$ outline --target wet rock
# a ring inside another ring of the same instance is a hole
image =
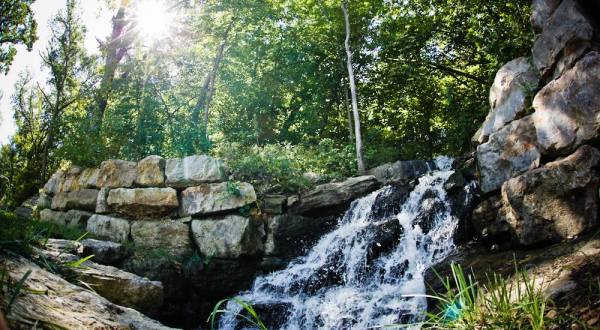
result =
[[[502,188],[502,200],[503,206],[501,213],[504,219],[509,223],[516,234],[519,243],[526,246],[557,241],[577,236],[597,226],[598,222],[598,190],[599,186],[598,167],[600,163],[600,151],[592,147],[582,146],[573,154],[563,159],[549,163],[538,169],[532,170],[505,183]]]
[[[116,189],[111,189],[108,195],[107,202],[110,209],[117,213],[130,218],[138,219],[146,217],[158,217],[167,215],[178,208],[179,204],[176,191],[172,188],[138,188],[132,189],[118,188]]]
[[[137,174],[136,169],[136,163],[122,160],[106,160],[101,163],[97,183],[98,187],[115,188],[127,188],[132,187]]]
[[[76,191],[58,193],[52,198],[51,208],[55,210],[64,210],[77,209],[90,211],[94,211],[96,207],[97,196],[99,191],[94,189],[85,189]]]
[[[432,162],[428,162],[419,160],[409,160],[405,161],[399,161],[382,165],[368,171],[367,174],[375,176],[378,181],[385,185],[392,184],[404,184],[424,174],[433,169],[435,166]]]
[[[195,155],[183,158],[169,159],[166,162],[165,175],[166,173],[166,185],[172,187],[189,187],[204,183],[208,183],[221,182],[226,180],[226,171],[222,161],[205,155]]]
[[[547,78],[553,75],[558,77],[562,72],[553,73],[558,63],[561,59],[570,59],[567,64],[563,62],[561,66],[565,69],[570,68],[574,62],[583,52],[588,47],[593,36],[594,30],[592,23],[584,15],[585,11],[577,0],[563,0],[555,10],[544,26],[541,34],[536,37],[532,50],[533,60],[542,77]]]
[[[130,232],[130,225],[129,221],[123,219],[107,216],[95,214],[88,220],[87,227],[87,231],[94,235],[107,238],[112,241],[121,242],[127,242]]]
[[[291,206],[290,212],[301,215],[308,216],[314,215],[320,217],[337,214],[344,211],[349,202],[377,189],[380,184],[374,175],[363,176],[350,178],[342,182],[331,183],[320,185],[306,194],[301,195],[299,200]]]
[[[512,122],[497,132],[491,135],[488,142],[480,145],[477,149],[477,156],[478,166],[480,173],[480,189],[485,193],[499,189],[505,181],[514,176],[539,166],[541,155],[536,145],[537,141],[535,128],[531,116],[527,116],[523,118]]]
[[[179,210],[179,214],[181,217],[215,213],[237,209],[250,204],[256,201],[256,195],[253,186],[247,183],[240,183],[236,186],[226,183],[218,183],[214,184],[206,184],[185,189],[181,194],[181,202]]]
[[[264,249],[263,239],[265,235],[264,229],[262,221],[256,220],[235,215],[228,215],[220,218],[197,220],[193,220],[191,226],[193,237],[202,255],[210,257],[221,258],[238,258],[243,255],[254,255],[262,253]]]
[[[164,186],[165,180],[165,159],[159,156],[153,155],[145,158],[138,162],[137,167],[137,173],[135,181],[136,185],[144,187],[160,187]]]
[[[131,228],[131,235],[136,246],[147,248],[161,248],[166,250],[174,256],[179,257],[189,254],[192,249],[192,245],[190,237],[190,229],[188,224],[179,221],[168,220],[164,221],[137,221],[132,223]]]
[[[100,170],[101,169],[95,168],[85,168],[81,173],[78,179],[78,186],[82,188],[87,188],[94,189],[98,188],[98,178]]]
[[[562,0],[533,0],[531,7],[531,15],[530,20],[532,26],[535,32],[540,32]]]
[[[499,215],[502,204],[501,197],[498,195],[493,195],[480,202],[473,210],[471,218],[471,223],[475,236],[479,239],[481,243],[488,247],[495,245],[502,249],[506,248],[512,245],[514,239],[510,225],[501,217]]]
[[[533,117],[538,143],[545,154],[566,154],[573,151],[582,144],[600,137],[600,79],[600,52],[590,52],[571,69],[567,71],[559,78],[546,85],[536,96],[533,103],[535,110]]]
[[[265,245],[265,255],[274,255],[284,257],[296,257],[301,255],[307,248],[311,246],[326,233],[333,229],[337,223],[336,219],[332,217],[328,218],[312,218],[289,214],[268,217],[267,222],[267,237]]]
[[[527,58],[522,57],[506,63],[497,73],[493,84],[490,90],[490,94],[489,98],[491,109],[484,122],[476,140],[477,143],[482,143],[488,140],[489,135],[501,129],[508,123],[524,115],[528,106],[527,97],[537,87],[538,81],[537,73]]]
[[[66,267],[65,271],[74,273],[78,279],[91,286],[95,292],[112,302],[119,305],[136,309],[145,313],[150,313],[154,312],[162,305],[163,299],[163,287],[161,283],[157,281],[151,281],[147,279],[111,266],[101,265],[88,260],[83,262],[80,267]],[[61,265],[79,261],[81,259],[74,255],[62,252],[57,252],[38,250],[39,253]]]
[[[263,199],[261,207],[261,211],[270,214],[284,214],[287,210],[287,197],[283,195],[266,195]]]
[[[370,215],[370,219],[375,220],[380,220],[393,218],[395,219],[397,214],[402,210],[402,206],[409,196],[416,184],[416,181],[411,181],[409,184],[392,186],[387,190],[379,194],[373,204]]]
[[[87,227],[87,223],[88,219],[92,216],[92,213],[87,212],[78,210],[70,210],[66,212],[54,211],[49,209],[45,209],[40,212],[39,219],[43,222],[48,222],[63,226],[84,229]]]
[[[82,329],[102,328],[111,329],[171,329],[145,316],[136,310],[116,305],[95,293],[70,283],[56,275],[41,268],[32,262],[22,258],[9,259],[5,257],[0,257],[6,265],[8,277],[14,284],[22,278],[26,272],[32,271],[28,278],[24,283],[24,288],[11,307],[11,312],[7,316],[10,326],[15,329],[38,327],[47,328]],[[39,292],[46,292],[40,295]]]

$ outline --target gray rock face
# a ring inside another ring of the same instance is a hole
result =
[[[52,198],[45,193],[46,192],[41,191],[37,200],[37,205],[38,210],[48,209],[51,208]]]
[[[500,196],[495,195],[485,199],[473,209],[472,213],[471,222],[474,231],[476,235],[480,239],[483,244],[489,247],[496,245],[502,248],[505,248],[513,245],[514,239],[510,225],[499,214],[502,207],[502,201]]]
[[[45,185],[44,184],[43,190],[45,193],[51,196],[59,192],[60,186],[62,182],[63,178],[65,174],[63,170],[58,170],[58,171],[54,173]]]
[[[11,307],[11,313],[7,315],[9,325],[14,329],[29,329],[33,327],[45,328],[84,329],[145,329],[154,330],[171,329],[145,316],[136,310],[116,305],[95,293],[70,283],[23,258],[16,259],[4,259],[11,282],[15,283],[21,279],[28,270],[32,271],[24,285],[24,289]],[[41,295],[37,292],[47,292]]]
[[[504,182],[514,176],[539,166],[541,155],[536,146],[536,136],[531,115],[515,121],[514,121],[499,131],[491,135],[488,142],[478,146],[477,151],[477,158],[480,175],[480,188],[485,193],[499,189]]]
[[[600,52],[590,52],[571,69],[567,71],[559,78],[546,85],[536,96],[533,103],[535,110],[533,117],[538,143],[544,153],[553,154],[565,154],[574,150],[580,145],[600,136]]]
[[[166,185],[172,187],[189,187],[204,183],[209,183],[220,182],[226,180],[226,171],[222,161],[205,155],[195,155],[186,157],[182,159],[168,159],[166,162],[165,175],[166,173]]]
[[[102,162],[99,171],[97,183],[98,187],[115,188],[127,188],[132,187],[137,174],[136,169],[136,163],[122,160],[108,160]]]
[[[111,266],[101,265],[88,260],[82,263],[80,267],[68,267],[69,271],[74,272],[80,280],[94,288],[95,292],[112,302],[119,305],[132,308],[147,313],[155,312],[162,304],[163,300],[163,287],[161,282],[153,281],[119,269]],[[80,258],[72,254],[40,250],[39,253],[43,255],[48,259],[53,260],[61,264],[78,261]]]
[[[263,239],[265,235],[263,223],[260,221],[235,215],[228,215],[220,218],[201,220],[193,220],[191,226],[194,239],[201,253],[205,256],[220,258],[233,259],[238,258],[243,255],[255,255],[260,253],[264,250]]]
[[[476,142],[481,143],[487,141],[489,135],[499,130],[513,120],[523,116],[527,107],[527,94],[534,90],[538,83],[538,79],[537,74],[527,58],[522,57],[509,62],[502,67],[497,73],[493,84],[490,90],[490,96],[489,98],[491,109],[482,126]]]
[[[405,183],[422,175],[429,171],[434,165],[433,163],[419,160],[409,160],[407,161],[399,161],[392,163],[384,164],[372,169],[367,172],[368,175],[372,175],[379,181],[384,184],[392,184]]]
[[[287,209],[287,197],[283,195],[266,195],[263,200],[261,207],[261,211],[270,214],[280,214],[284,213]]]
[[[536,37],[532,50],[534,63],[542,77],[546,78],[552,75],[559,76],[561,72],[554,73],[557,63],[561,57],[566,59],[570,58],[569,63],[561,63],[562,68],[569,68],[573,63],[577,56],[583,53],[582,49],[587,48],[593,36],[594,30],[592,24],[584,15],[584,11],[576,0],[563,0],[544,26],[541,34]]]
[[[286,214],[284,215],[279,215],[268,218],[267,223],[267,238],[265,244],[265,254],[271,256],[292,257],[301,256],[305,249],[315,242],[324,234],[333,228],[337,222],[333,219],[311,218],[295,215]]]
[[[80,248],[77,252],[78,255],[85,256],[94,255],[93,261],[101,264],[110,265],[116,264],[126,258],[129,254],[126,248],[121,244],[114,242],[97,240],[95,239],[84,239],[79,242]]]
[[[167,215],[178,208],[179,204],[176,191],[172,188],[138,188],[132,189],[118,188],[116,189],[111,189],[108,195],[107,202],[110,209],[120,214],[128,217],[137,219],[147,217],[154,217]]]
[[[127,242],[130,232],[130,225],[129,221],[123,219],[107,216],[95,214],[88,220],[87,227],[87,231],[97,236],[107,238],[112,241],[119,242]]]
[[[551,242],[576,236],[598,225],[598,190],[599,185],[598,168],[600,161],[600,151],[592,147],[582,146],[573,154],[563,159],[549,163],[540,168],[532,170],[505,183],[502,188],[502,199],[503,207],[501,211],[502,216],[510,224],[517,236],[519,243],[523,245],[532,245],[544,242]]]
[[[377,189],[380,184],[376,177],[371,175],[350,178],[342,182],[324,184],[318,186],[310,192],[300,196],[300,199],[291,206],[290,212],[295,214],[306,215],[313,215],[322,216],[329,215],[333,212],[335,213],[338,208],[344,208],[347,203],[361,196]]]
[[[93,189],[83,189],[83,190],[67,192],[63,192],[56,194],[52,200],[51,208],[55,210],[66,210],[73,209],[88,210],[93,212],[95,210],[98,193],[100,191]]]
[[[110,192],[110,188],[101,188],[99,191],[97,198],[95,210],[95,213],[102,214],[110,213],[111,211],[107,201],[109,192]]]
[[[67,212],[54,211],[49,209],[45,209],[40,212],[40,221],[44,222],[48,222],[64,226],[84,229],[87,227],[87,223],[88,219],[93,215],[88,212],[77,210],[70,210]]]
[[[87,168],[83,170],[78,179],[78,183],[79,187],[84,188],[89,188],[94,189],[98,188],[98,178],[100,170],[97,168]]]
[[[530,20],[533,28],[536,32],[540,32],[554,11],[558,6],[562,0],[533,0],[531,7],[531,16]]]
[[[183,217],[204,214],[208,214],[238,209],[239,208],[252,203],[256,201],[256,195],[253,186],[247,183],[241,183],[235,187],[228,187],[228,183],[219,183],[215,184],[206,184],[199,186],[187,188],[181,194],[181,202],[179,210],[179,215]]]
[[[131,235],[136,246],[148,248],[161,248],[165,249],[174,256],[182,257],[190,252],[192,248],[189,225],[180,221],[166,220],[168,221],[137,221],[132,223],[131,230]]]
[[[164,186],[165,180],[165,159],[159,156],[153,155],[145,158],[138,162],[137,167],[137,173],[135,181],[136,185],[144,187],[160,187]]]

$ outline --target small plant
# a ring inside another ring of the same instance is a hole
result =
[[[236,313],[235,316],[240,318],[247,322],[252,326],[260,330],[267,330],[267,328],[263,322],[260,319],[258,315],[252,306],[248,303],[236,297],[233,298],[223,299],[216,304],[207,321],[210,323],[210,330],[216,329],[215,324],[217,318],[220,314],[235,313],[227,309],[223,309],[222,306],[229,302],[233,302],[242,307],[241,311]],[[245,312],[249,315],[244,315],[243,312]]]
[[[446,293],[429,297],[438,301],[440,307],[438,313],[428,313],[423,324],[423,328],[436,329],[526,329],[539,330],[544,329],[547,322],[545,315],[546,303],[540,290],[535,288],[535,279],[529,277],[526,272],[519,271],[516,267],[516,275],[510,280],[496,274],[487,277],[487,284],[483,285],[476,281],[473,274],[466,274],[460,265],[451,264],[452,280],[446,278],[442,280]]]
[[[232,195],[236,197],[241,197],[242,195],[241,186],[240,182],[236,181],[227,181],[227,192]]]

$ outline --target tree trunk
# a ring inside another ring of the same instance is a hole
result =
[[[358,108],[354,75],[352,64],[352,52],[350,46],[350,25],[347,5],[347,1],[343,0],[341,7],[344,15],[346,35],[345,42],[345,46],[347,61],[347,66],[350,88],[352,109],[354,121],[356,148],[358,170],[360,174],[365,174],[365,167],[363,155],[363,149],[361,132],[360,117]]]
[[[354,128],[352,114],[352,109],[350,108],[348,92],[348,87],[344,79],[342,79],[342,84],[344,96],[344,110],[347,116],[347,120],[349,135],[349,139],[350,143],[354,143]]]

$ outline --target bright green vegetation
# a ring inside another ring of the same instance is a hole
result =
[[[440,312],[428,314],[423,326],[430,329],[530,329],[537,330],[546,329],[550,322],[546,317],[547,305],[540,289],[535,286],[535,279],[528,276],[526,272],[516,270],[516,274],[511,278],[506,278],[496,274],[487,277],[487,283],[483,284],[475,280],[473,274],[465,273],[460,265],[452,264],[452,279],[448,278],[442,279],[446,293],[431,297],[438,301]]]
[[[233,313],[229,310],[224,308],[227,304],[227,303],[232,302],[238,305],[242,308],[241,312],[236,315],[236,317],[241,318],[247,326],[255,328],[259,330],[266,330],[268,329],[262,321],[257,313],[250,303],[244,301],[238,298],[233,298],[223,299],[216,304],[211,313],[208,320],[211,330],[216,329],[217,321],[219,316],[228,313]]]
[[[37,31],[37,25],[30,7],[35,0],[4,0],[0,2],[0,16],[2,19],[2,24],[0,24],[0,75],[8,72],[9,68],[17,53],[15,46],[21,44],[26,46],[29,51],[37,39],[36,33]]]
[[[172,18],[166,37],[151,36],[131,30],[137,13],[144,9],[131,5],[112,9],[116,17],[112,34],[103,39],[102,54],[90,56],[82,45],[86,31],[82,28],[81,1],[67,0],[67,9],[52,20],[52,38],[41,55],[51,77],[38,86],[26,72],[16,83],[16,94],[12,97],[17,133],[0,151],[1,203],[14,206],[33,194],[59,166],[69,163],[91,167],[108,158],[138,160],[152,153],[168,157],[207,153],[225,158],[236,180],[264,180],[264,191],[282,190],[295,191],[307,186],[301,175],[308,170],[322,176],[323,180],[358,174],[345,47],[345,21],[339,1],[289,0],[182,1],[166,0]],[[362,1],[349,0],[348,5],[350,42],[366,168],[398,159],[427,158],[437,154],[460,154],[469,148],[469,141],[488,111],[488,94],[495,72],[503,63],[528,53],[532,38],[529,20],[529,0],[505,1],[448,0]],[[21,24],[17,16],[11,24]],[[32,2],[20,0],[6,4]],[[0,58],[2,66],[10,61]]]

